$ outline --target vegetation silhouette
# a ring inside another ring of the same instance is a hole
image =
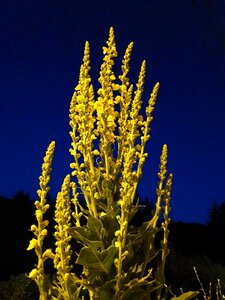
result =
[[[209,209],[207,224],[208,226],[208,235],[209,233],[208,240],[208,255],[211,260],[215,263],[220,264],[224,267],[225,267],[225,202],[223,202],[219,204],[215,202],[211,205],[210,211]]]

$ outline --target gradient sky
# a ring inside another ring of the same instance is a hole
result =
[[[225,200],[225,1],[183,0],[132,1],[122,0],[111,1],[51,0],[46,1],[36,0],[0,0],[0,89],[1,93],[0,110],[0,195],[10,197],[20,190],[28,193],[35,199],[42,161],[46,148],[51,140],[56,140],[56,149],[53,167],[50,196],[54,197],[59,190],[64,177],[69,170],[71,159],[68,149],[70,144],[68,120],[68,109],[73,90],[77,83],[79,69],[83,54],[85,40],[90,40],[91,50],[92,76],[96,80],[102,57],[101,49],[107,39],[110,26],[114,26],[119,57],[117,63],[119,67],[125,49],[130,41],[134,41],[130,78],[135,84],[142,59],[147,59],[147,75],[144,98],[145,104],[155,82],[160,81],[161,85],[152,125],[151,138],[147,147],[149,157],[144,167],[143,176],[138,190],[142,198],[155,199],[158,163],[162,145],[167,142],[169,150],[169,169],[174,175],[171,205],[172,209],[171,214],[172,219],[188,222],[205,222],[208,211],[213,201],[221,202]]]

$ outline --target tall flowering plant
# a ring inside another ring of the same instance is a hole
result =
[[[172,174],[167,175],[167,145],[163,146],[160,160],[158,177],[159,181],[156,193],[156,204],[152,218],[138,227],[132,226],[132,219],[140,207],[135,197],[137,186],[142,174],[142,168],[147,156],[145,149],[146,143],[150,137],[150,125],[159,87],[159,82],[154,86],[145,111],[145,116],[140,114],[146,67],[145,60],[141,66],[138,81],[135,87],[130,83],[128,76],[133,43],[129,44],[125,52],[122,62],[121,73],[117,79],[113,70],[114,60],[117,54],[113,28],[110,28],[109,37],[106,44],[103,48],[103,62],[100,69],[99,81],[100,87],[96,92],[91,82],[90,69],[90,55],[89,42],[85,43],[83,62],[80,68],[79,82],[75,89],[70,105],[71,146],[70,151],[74,161],[70,164],[71,174],[67,175],[62,185],[62,189],[58,194],[55,207],[55,250],[48,249],[43,252],[43,240],[47,233],[48,220],[44,220],[44,214],[48,208],[46,201],[47,185],[49,180],[50,168],[55,142],[50,143],[43,165],[38,194],[40,200],[35,201],[37,225],[32,225],[31,229],[35,236],[30,242],[28,250],[35,249],[38,261],[36,267],[30,272],[29,277],[35,280],[39,288],[40,294],[40,299],[83,299],[102,300],[110,298],[115,300],[136,299],[166,299],[167,291],[164,274],[165,263],[168,252],[167,243],[170,205],[169,205],[172,181]],[[47,258],[52,259],[56,270],[55,279],[52,284],[45,284],[44,262]],[[85,200],[84,204],[78,200],[78,187]],[[74,238],[78,244],[78,248],[72,249],[71,242]],[[157,237],[162,240],[160,246],[155,245]],[[80,273],[77,268],[78,264],[83,269]],[[186,299],[191,299],[190,293]],[[162,215],[162,221],[158,221]]]

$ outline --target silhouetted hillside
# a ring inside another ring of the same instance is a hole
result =
[[[34,223],[35,219],[34,213],[35,211],[35,207],[33,203],[30,199],[28,195],[22,192],[18,192],[12,199],[0,196],[0,238],[1,242],[0,253],[0,281],[9,279],[11,275],[15,276],[25,272],[29,272],[33,268],[36,258],[32,251],[26,251],[27,246],[28,248],[29,240],[34,236],[29,230],[30,226]],[[51,209],[49,213],[51,215]]]

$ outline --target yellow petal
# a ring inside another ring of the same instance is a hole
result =
[[[43,258],[46,257],[53,259],[54,259],[54,255],[51,249],[47,249],[43,254]]]
[[[25,250],[33,250],[31,249],[36,248],[37,244],[37,240],[33,238],[32,239],[29,244],[28,248]]]
[[[33,269],[29,274],[28,277],[32,279],[35,279],[37,277],[38,273],[37,269]]]

